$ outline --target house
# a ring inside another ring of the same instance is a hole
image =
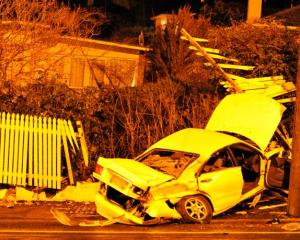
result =
[[[160,14],[151,18],[152,21],[154,22],[155,26],[156,29],[160,28],[164,30],[166,27],[166,25],[174,19],[175,19],[176,15],[174,14],[163,13],[161,14]]]
[[[87,87],[94,87],[100,85],[109,85],[113,87],[134,87],[143,84],[144,71],[146,62],[145,55],[149,48],[141,46],[135,46],[131,45],[91,39],[70,37],[52,37],[44,36],[32,38],[27,32],[13,32],[8,30],[5,34],[2,34],[2,42],[5,47],[7,55],[7,59],[2,59],[2,63],[8,63],[6,68],[0,70],[5,73],[6,80],[13,81],[21,85],[34,82],[47,80],[65,83],[71,88],[80,89]]]
[[[270,16],[276,17],[274,18],[279,19],[283,21],[285,25],[294,26],[300,26],[300,4],[291,8],[280,11]]]
[[[147,47],[135,46],[130,45],[97,40],[74,38],[63,38],[60,44],[55,47],[58,49],[67,47],[71,53],[65,54],[61,61],[63,61],[63,80],[70,88],[80,88],[92,86],[97,86],[97,84],[112,85],[113,87],[138,86],[143,83],[144,71],[146,62],[144,53],[150,50]]]

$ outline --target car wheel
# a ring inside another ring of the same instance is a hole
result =
[[[176,207],[177,211],[181,214],[182,218],[185,222],[192,223],[209,223],[212,217],[212,208],[210,204],[206,198],[202,196],[196,195],[192,196],[187,196],[182,198],[178,203]]]

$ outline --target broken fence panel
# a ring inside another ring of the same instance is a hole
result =
[[[63,129],[66,136],[67,141],[69,142],[72,148],[72,151],[75,152],[75,148],[74,146],[72,137],[68,127],[67,121],[65,120],[61,122],[63,126],[62,125],[62,129]]]
[[[295,84],[292,82],[287,82],[282,75],[276,76],[263,77],[255,78],[246,78],[231,74],[227,73],[228,76],[233,79],[233,82],[242,90],[246,92],[253,92],[261,94],[268,96],[272,98],[284,95],[288,93],[295,92],[296,90]],[[229,92],[233,92],[234,90],[231,83],[227,81],[221,81],[220,84]],[[278,101],[282,103],[286,103],[295,101],[295,97],[287,97],[276,101]]]
[[[65,127],[65,121],[59,120],[59,124],[61,128],[63,144],[65,153],[66,160],[68,172],[69,180],[71,185],[74,185],[74,179],[72,169],[70,158],[69,151],[67,143],[67,135]]]
[[[252,70],[256,67],[252,66],[241,65],[229,64],[224,64],[218,63],[216,64],[222,68],[229,69],[227,68],[231,69],[246,70]],[[212,64],[208,62],[204,63],[205,66],[212,66]]]
[[[59,189],[61,188],[61,153],[62,141],[67,160],[67,164],[69,172],[70,183],[74,185],[74,181],[68,148],[70,144],[75,151],[74,144],[78,150],[78,145],[75,132],[70,121],[68,123],[66,120],[37,117],[6,113],[2,113],[0,121],[0,183],[15,185],[32,186]]]
[[[264,83],[256,82],[252,83],[248,81],[244,81],[242,82],[236,81],[236,82],[242,90],[255,89],[265,89],[276,86],[280,86],[282,88],[285,84],[286,86],[286,82],[279,82],[275,84]],[[227,82],[223,82],[225,81],[219,83],[225,87],[230,87],[231,85]],[[281,79],[280,81],[282,81]]]
[[[245,81],[253,83],[262,83],[275,82],[284,81],[284,77],[282,75],[278,76],[261,77],[255,78],[247,78],[239,76],[233,74],[227,73],[227,75],[233,79],[241,82]]]
[[[220,50],[218,49],[204,47],[202,48],[208,53],[212,53],[219,54],[220,52]],[[189,46],[189,49],[197,51],[199,50],[194,46],[190,45],[192,46]]]
[[[76,136],[73,126],[70,120],[68,122],[68,128],[70,132],[70,133],[75,145],[76,145],[77,149],[79,149],[79,147]]]
[[[283,75],[278,75],[280,76],[274,76],[262,77],[254,78],[250,78],[247,80],[256,81],[271,81],[284,80],[284,79]]]
[[[230,61],[235,62],[239,62],[237,59],[229,58],[216,54],[208,53],[209,56],[215,59]],[[201,56],[203,56],[203,54],[199,52],[196,52],[196,55]]]
[[[296,101],[296,97],[289,97],[291,98],[278,99],[277,101],[283,104],[285,103],[289,103],[294,102]]]
[[[89,164],[88,151],[87,144],[85,138],[84,130],[83,129],[82,122],[80,121],[76,121],[76,123],[78,131],[78,135],[82,151],[83,158],[84,160],[85,166],[88,166]]]
[[[235,79],[233,80],[237,83],[235,84],[242,84],[246,85],[244,84],[253,85],[266,86],[277,85],[282,85],[288,83],[284,80],[280,80],[268,81],[261,81],[253,80],[245,78],[238,78],[240,79]]]
[[[244,85],[253,86],[258,86],[267,87],[277,85],[285,85],[287,82],[284,80],[277,80],[273,82],[269,81],[261,81],[263,82],[258,81],[254,81],[246,79],[244,80],[235,80],[237,84],[242,85],[240,86]]]
[[[255,89],[249,89],[245,92],[255,92],[272,98],[280,96],[285,94],[290,93],[295,91],[295,89],[288,90],[284,89],[281,85],[274,85],[267,88]]]
[[[193,37],[193,40],[197,42],[208,42],[208,40],[206,39],[201,38]],[[183,36],[179,37],[183,40],[189,41],[187,37]]]
[[[248,80],[246,78],[232,74],[228,73],[225,74],[234,80],[239,80],[243,81],[244,80]]]

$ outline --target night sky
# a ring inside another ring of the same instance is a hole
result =
[[[197,13],[201,13],[201,9],[205,4],[210,7],[214,7],[218,1],[223,3],[223,8],[228,9],[233,6],[238,6],[241,12],[246,16],[247,6],[248,0],[241,0],[237,1],[229,0],[128,0],[130,6],[129,8],[125,8],[116,4],[114,4],[114,0],[94,0],[94,4],[93,7],[97,7],[102,9],[110,16],[114,16],[118,15],[121,19],[123,18],[125,22],[129,21],[135,23],[139,23],[143,25],[151,23],[150,18],[154,16],[158,15],[162,13],[170,13],[177,12],[179,7],[182,7],[186,5],[191,5],[191,11]],[[300,0],[263,0],[263,5],[262,16],[266,16],[274,13],[281,10],[300,4]],[[72,7],[80,6],[85,8],[88,4],[88,0],[60,0]]]

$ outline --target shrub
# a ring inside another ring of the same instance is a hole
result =
[[[22,85],[25,82],[50,81],[54,81],[62,77],[61,70],[60,59],[70,54],[70,50],[63,49],[57,44],[62,42],[62,36],[81,37],[91,37],[100,33],[100,27],[108,20],[102,11],[90,12],[81,8],[76,8],[72,9],[62,4],[58,4],[56,0],[41,1],[39,0],[7,0],[5,1],[0,1],[0,36],[1,40],[0,45],[0,84],[7,80],[11,81],[15,81]]]
[[[119,97],[118,99],[119,111],[116,113],[117,129],[122,129],[123,135],[117,136],[114,139],[118,141],[116,145],[121,144],[117,149],[121,150],[120,155],[133,157],[140,153],[158,140],[178,130],[189,127],[204,127],[210,115],[212,110],[219,100],[218,96],[209,94],[203,91],[199,88],[189,86],[185,86],[179,83],[175,83],[167,79],[161,79],[159,82],[145,85],[139,89],[124,89],[118,92]]]
[[[241,64],[252,66],[256,66],[253,71],[238,72],[238,75],[246,77],[257,77],[282,75],[289,81],[295,81],[295,79],[297,68],[297,45],[296,43],[297,31],[289,31],[278,23],[276,23],[266,25],[265,27],[259,27],[245,23],[237,24],[227,28],[215,28],[210,31],[208,35],[211,46],[219,49],[227,56],[233,57],[239,60]]]
[[[88,146],[90,161],[90,171],[94,171],[94,166],[99,156],[112,157],[135,157],[156,141],[172,133],[177,130],[188,127],[203,127],[210,115],[211,111],[218,101],[217,97],[203,92],[199,89],[190,87],[182,87],[182,85],[174,83],[168,80],[163,80],[159,82],[147,84],[140,88],[127,88],[116,90],[101,87],[100,89],[92,88],[85,89],[81,91],[75,91],[62,84],[33,84],[22,87],[17,87],[10,84],[9,91],[0,91],[0,101],[1,99],[0,111],[41,116],[69,119],[75,124],[76,119],[82,121],[85,134]],[[79,167],[82,159],[76,157],[75,167]],[[77,175],[82,173],[77,172]]]
[[[245,20],[246,18],[247,8],[245,2],[244,3],[240,1],[238,2],[234,1],[226,2],[222,0],[215,0],[214,2],[210,1],[207,3],[205,3],[201,9],[201,11],[206,18],[208,18],[213,25],[224,26],[229,26],[238,21]]]
[[[242,65],[255,66],[254,70],[249,71],[233,70],[226,70],[226,72],[232,73],[241,76],[251,78],[269,76],[283,75],[287,81],[295,81],[297,64],[297,46],[296,41],[297,35],[297,31],[290,31],[284,28],[280,23],[273,20],[264,20],[265,26],[259,27],[245,23],[234,24],[230,27],[216,27],[209,24],[207,20],[200,16],[196,17],[191,13],[188,6],[179,10],[177,15],[173,15],[166,26],[165,30],[157,29],[153,37],[152,42],[153,51],[150,57],[153,64],[151,71],[156,73],[156,79],[166,78],[175,82],[179,82],[190,85],[193,84],[212,93],[216,93],[217,88],[219,94],[225,94],[223,89],[218,84],[220,80],[224,80],[221,74],[212,68],[206,67],[202,64],[207,60],[196,55],[195,52],[189,49],[189,43],[180,39],[180,29],[185,28],[191,36],[208,38],[209,42],[201,45],[219,49],[222,55],[238,59]]]
[[[208,82],[208,77],[198,57],[188,48],[189,43],[180,39],[180,32],[181,28],[185,28],[192,36],[202,37],[206,37],[210,26],[209,22],[204,17],[196,16],[190,12],[190,6],[179,9],[177,16],[174,14],[168,18],[168,22],[165,29],[158,28],[152,37],[151,44],[153,50],[149,56],[152,62],[152,73],[156,75],[154,79],[166,78],[176,82],[181,82],[185,84],[193,84],[202,85],[208,89],[211,87]]]

